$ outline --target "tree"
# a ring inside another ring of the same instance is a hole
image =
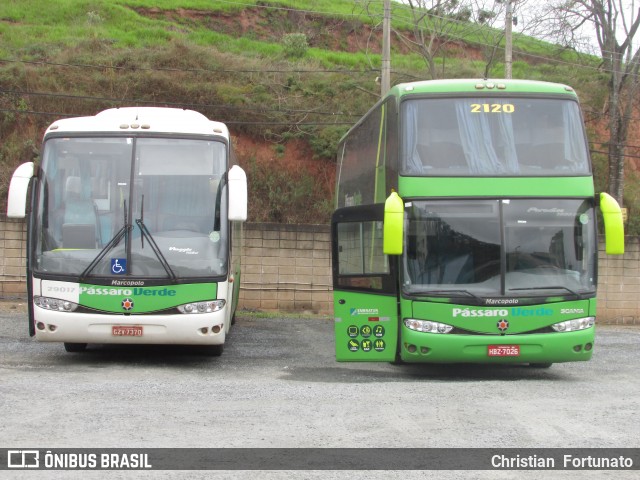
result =
[[[638,77],[640,65],[640,49],[634,42],[640,23],[640,8],[636,8],[635,0],[562,0],[550,2],[549,12],[553,15],[547,16],[552,27],[552,34],[570,46],[585,46],[584,37],[580,33],[589,26],[595,34],[597,45],[602,61],[601,69],[608,75],[608,98],[607,107],[609,132],[608,149],[608,191],[619,203],[623,203],[624,187],[625,150],[634,107],[640,84]]]
[[[402,30],[394,30],[395,35],[412,49],[420,54],[425,61],[430,77],[434,79],[442,76],[437,67],[435,59],[439,56],[444,58],[447,47],[453,42],[459,42],[462,37],[466,36],[465,31],[478,28],[476,24],[468,23],[472,15],[472,10],[469,5],[463,3],[458,0],[406,0],[409,15],[406,21],[410,26],[409,32]]]
[[[506,3],[510,1],[512,6],[526,4],[528,0],[400,0],[392,3],[393,35],[408,48],[422,57],[427,67],[428,77],[433,79],[445,76],[445,60],[450,47],[464,48],[468,44],[478,48],[483,52],[485,64],[483,76],[487,77],[496,60],[501,58],[505,36],[504,26]],[[380,2],[373,0],[354,0],[373,19],[381,16],[378,10]],[[437,65],[437,58],[442,59],[442,68]],[[529,28],[520,26],[519,30],[523,32]]]
[[[476,34],[480,48],[483,53],[485,64],[483,77],[488,78],[492,67],[497,58],[501,58],[500,54],[503,50],[500,46],[503,42],[505,38],[505,31],[501,26],[505,18],[505,8],[507,1],[514,1],[512,0],[469,0],[472,14],[470,21],[485,27],[477,30]]]
[[[400,28],[392,28],[395,38],[399,39],[406,47],[420,55],[424,60],[427,67],[428,76],[433,79],[442,77],[444,68],[440,71],[436,62],[437,57],[445,59],[447,48],[454,44],[459,44],[473,32],[478,30],[481,26],[472,22],[473,10],[473,2],[466,0],[402,0],[402,2],[394,2],[392,10],[392,24]],[[378,17],[379,2],[372,0],[355,0],[355,4],[360,6],[373,18]],[[485,12],[484,19],[489,13]]]

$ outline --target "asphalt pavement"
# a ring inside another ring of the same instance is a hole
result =
[[[186,347],[91,345],[85,353],[67,354],[61,344],[36,342],[28,337],[25,307],[5,304],[0,311],[0,402],[3,418],[0,435],[6,448],[23,447],[58,448],[357,448],[533,448],[640,447],[640,382],[636,379],[640,363],[640,327],[598,326],[593,360],[589,362],[552,365],[551,369],[533,369],[527,366],[444,365],[393,365],[385,363],[336,363],[333,356],[333,323],[331,318],[265,317],[240,315],[221,357],[211,357]],[[294,472],[293,478],[425,478],[426,472],[408,471],[378,472],[331,471],[327,472]],[[465,472],[462,478],[540,478],[540,471]],[[77,472],[32,472],[17,478],[73,478]],[[596,472],[566,471],[545,473],[545,478],[582,478]],[[238,473],[192,472],[186,477],[209,478],[240,478]],[[598,472],[597,478],[634,478],[633,472]],[[136,472],[138,478],[173,478],[173,472]],[[259,478],[290,478],[281,472],[262,472]],[[130,472],[109,472],[109,478],[129,478]],[[447,471],[438,473],[439,478],[461,478]],[[99,472],[84,472],[98,477]]]

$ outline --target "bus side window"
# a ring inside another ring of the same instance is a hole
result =
[[[388,257],[383,253],[382,230],[382,222],[378,221],[368,222],[348,222],[337,224],[337,238],[338,250],[337,254],[338,270],[338,282],[340,286],[360,289],[383,290],[383,277],[390,273]]]

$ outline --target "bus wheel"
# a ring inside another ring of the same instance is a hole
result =
[[[77,353],[82,352],[86,350],[87,344],[85,343],[66,343],[65,341],[64,346],[65,350],[70,353]]]
[[[533,368],[544,369],[550,368],[552,365],[552,363],[530,363],[529,366]]]

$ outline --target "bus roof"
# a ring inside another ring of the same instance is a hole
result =
[[[540,81],[526,80],[500,79],[447,79],[445,80],[431,80],[400,84],[396,85],[389,91],[389,95],[397,95],[402,96],[411,94],[430,93],[486,93],[494,91],[508,93],[559,94],[569,95],[576,97],[575,90],[567,85]]]
[[[156,107],[125,107],[105,110],[93,116],[70,118],[55,121],[45,132],[45,138],[48,134],[65,132],[82,133],[94,132],[107,133],[141,132],[150,133],[217,135],[229,140],[229,132],[227,126],[223,123],[212,121],[200,113],[192,110]]]

